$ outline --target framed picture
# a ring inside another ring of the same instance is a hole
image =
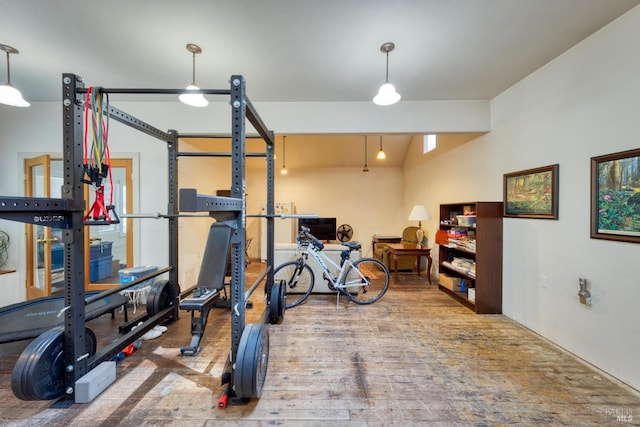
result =
[[[640,148],[627,151],[606,155],[591,158],[591,237],[595,238],[640,243]]]
[[[521,218],[558,219],[558,178],[559,164],[509,173],[504,175],[504,216]]]

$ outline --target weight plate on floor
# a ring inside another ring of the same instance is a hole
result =
[[[269,343],[269,336],[267,327],[263,324],[249,324],[245,328],[242,334],[238,348],[234,372],[234,387],[237,398],[255,398],[260,396],[266,377],[268,363]]]
[[[14,395],[21,400],[49,400],[58,398],[64,395],[65,391],[64,376],[64,356],[63,352],[64,342],[64,327],[56,327],[38,336],[23,350],[16,363],[12,375],[11,384]],[[85,328],[85,350],[91,356],[95,354],[97,343],[96,336],[90,328]]]
[[[278,297],[279,305],[278,303],[280,321],[284,318],[284,317],[286,305],[286,285],[284,281],[283,281],[279,284],[278,291]]]
[[[170,285],[168,280],[161,280],[152,285],[151,289],[148,294],[146,306],[147,314],[151,317],[170,306],[175,302],[175,292],[172,291],[172,286]]]
[[[284,315],[284,293],[285,285],[283,281],[279,283],[274,283],[272,287],[270,297],[268,311],[269,309],[269,323],[273,324],[277,324],[283,319]]]

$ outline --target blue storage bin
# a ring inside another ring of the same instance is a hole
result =
[[[52,270],[59,270],[64,268],[64,244],[56,243],[51,244],[51,266]]]
[[[112,273],[112,256],[106,256],[94,260],[90,260],[90,282],[94,282],[102,279],[110,277]]]
[[[121,284],[126,284],[155,272],[159,268],[156,266],[140,266],[119,270],[120,280]],[[128,289],[134,289],[152,285],[155,281],[155,277],[143,282]]]
[[[99,241],[101,242],[90,244],[90,259],[92,260],[105,257],[112,257],[112,248],[113,242],[109,241]]]

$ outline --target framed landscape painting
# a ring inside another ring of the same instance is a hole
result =
[[[547,166],[510,173],[504,175],[504,217],[551,219],[558,219],[558,182],[559,164]]]
[[[593,238],[640,243],[640,149],[626,151],[591,158],[591,237]]]

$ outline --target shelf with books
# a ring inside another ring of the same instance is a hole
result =
[[[440,206],[440,237],[438,258],[439,273],[451,277],[463,279],[468,284],[465,291],[456,290],[440,285],[440,289],[479,314],[496,314],[502,312],[502,202],[471,202],[446,204]],[[459,218],[469,212],[473,212],[475,223],[471,225],[457,225]]]

